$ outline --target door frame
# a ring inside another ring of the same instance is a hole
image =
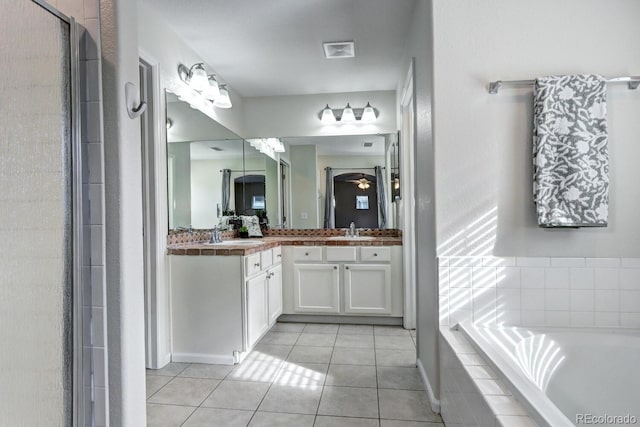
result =
[[[397,142],[401,147],[401,192],[403,223],[403,261],[404,293],[404,309],[403,324],[406,329],[415,329],[417,324],[416,317],[416,269],[415,202],[415,147],[416,125],[415,117],[416,113],[414,75],[415,66],[413,57],[410,62],[403,87],[400,105],[401,119],[401,140]]]
[[[163,107],[164,97],[161,85],[159,63],[153,56],[141,49],[139,53],[139,64],[144,68],[148,81],[141,84],[141,95],[146,97],[148,108],[145,119],[147,132],[146,138],[142,138],[142,178],[144,200],[143,223],[145,252],[144,256],[145,284],[144,290],[145,320],[145,363],[147,368],[158,369],[169,363],[171,356],[170,340],[169,291],[167,283],[168,265],[164,250],[167,242],[168,226],[168,208],[166,204],[167,195],[166,120]]]

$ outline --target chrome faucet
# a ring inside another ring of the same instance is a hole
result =
[[[350,224],[349,228],[346,233],[346,237],[358,237],[359,235],[359,231],[356,229],[355,222],[352,221]]]
[[[221,232],[219,228],[217,226],[213,228],[211,232],[211,238],[209,242],[210,243],[221,243],[222,241],[221,236]]]

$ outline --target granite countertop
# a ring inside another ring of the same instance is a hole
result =
[[[167,245],[167,255],[221,255],[242,256],[251,254],[275,247],[282,246],[402,246],[402,237],[378,237],[355,239],[343,239],[339,236],[278,236],[276,237],[250,238],[246,239],[239,238],[224,240],[224,244],[209,244],[205,242],[196,242]],[[255,244],[247,244],[249,241],[255,241]],[[226,243],[227,242],[238,242],[238,244]]]

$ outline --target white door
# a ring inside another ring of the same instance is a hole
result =
[[[274,324],[279,316],[282,314],[283,303],[282,286],[282,265],[278,265],[268,271],[268,297],[269,319],[269,324]]]
[[[339,279],[339,275],[338,264],[294,264],[294,311],[299,312],[332,313],[340,313]]]
[[[256,342],[268,328],[267,274],[263,273],[246,282],[247,294],[247,344],[250,349]]]
[[[391,270],[390,265],[372,265],[358,264],[356,265],[345,265],[344,277],[345,281],[345,313],[360,314],[391,314]]]

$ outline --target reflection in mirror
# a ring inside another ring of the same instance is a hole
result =
[[[390,178],[390,186],[392,198],[391,198],[394,202],[400,198],[400,164],[399,141],[399,133],[391,143],[389,150],[389,159],[388,163],[390,166],[389,176]]]
[[[352,221],[357,228],[392,228],[397,224],[392,205],[392,173],[398,167],[392,164],[393,143],[397,143],[397,135],[375,135],[302,137],[296,138],[281,138],[287,147],[287,152],[279,157],[290,166],[288,179],[291,187],[288,201],[285,189],[281,190],[279,210],[290,220],[287,225],[291,228],[348,228]]]
[[[241,138],[199,111],[194,109],[168,91],[166,95],[167,131],[167,148],[169,223],[169,229],[184,228],[212,228],[218,224],[219,218],[225,210],[235,210],[237,195],[222,181],[233,182],[236,178],[244,176],[243,142]]]

